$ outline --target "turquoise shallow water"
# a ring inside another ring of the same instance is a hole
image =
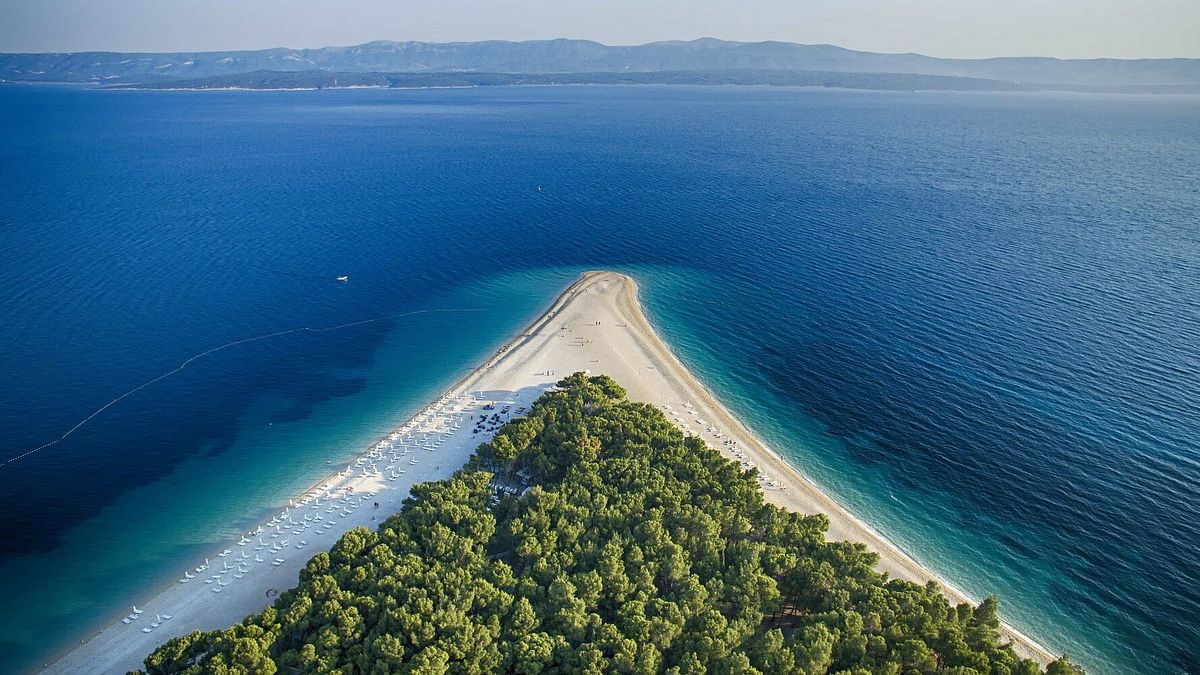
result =
[[[179,576],[181,565],[211,555],[214,547],[235,537],[323,478],[424,407],[546,307],[574,272],[549,270],[532,273],[503,275],[462,284],[423,302],[429,309],[393,319],[395,326],[373,349],[369,365],[336,368],[338,377],[360,381],[360,386],[323,401],[309,402],[268,391],[248,405],[233,423],[234,441],[221,449],[209,444],[197,446],[195,456],[183,459],[167,474],[141,486],[132,486],[93,516],[63,532],[62,543],[51,551],[10,558],[0,565],[0,587],[14,607],[34,608],[8,625],[6,635],[15,645],[58,646],[127,613],[127,605],[141,602]],[[48,628],[57,634],[52,640],[43,636]],[[220,367],[208,362],[196,367]]]
[[[179,571],[178,566],[260,517],[262,505],[287,499],[446,387],[536,314],[583,268],[613,267],[636,275],[652,320],[689,366],[758,432],[854,510],[969,593],[999,593],[1005,616],[1056,650],[1065,650],[1097,672],[1199,671],[1200,550],[1200,240],[1196,228],[1200,105],[1196,98],[874,93],[752,88],[584,87],[401,92],[167,93],[0,87],[0,443],[6,459],[52,440],[107,402],[214,346],[304,327],[340,330],[293,332],[216,351],[104,411],[61,443],[2,466],[0,563],[0,671],[26,668]]]

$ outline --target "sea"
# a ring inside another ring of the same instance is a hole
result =
[[[635,276],[652,322],[688,366],[747,423],[806,474],[922,562],[976,598],[999,595],[1004,619],[1095,673],[1200,673],[1200,97],[1036,93],[874,92],[771,87],[595,86],[404,90],[161,92],[7,84],[0,97],[0,672],[32,671],[137,603],[436,397],[524,326],[584,269],[616,269]]]

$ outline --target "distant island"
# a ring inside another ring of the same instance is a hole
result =
[[[380,41],[349,47],[182,53],[127,53],[105,52],[0,54],[0,82],[55,82],[158,89],[311,89],[360,87],[401,88],[511,85],[648,84],[811,86],[891,90],[969,90],[1010,91],[1047,90],[1136,93],[1200,93],[1200,59],[1064,59],[1029,57],[978,59],[946,59],[914,54],[886,54],[851,50],[829,45],[806,45],[782,42],[735,42],[706,38],[700,40],[659,42],[633,46],[610,46],[585,40],[501,41],[446,43]]]
[[[294,90],[317,89],[384,88],[406,89],[502,86],[603,85],[743,85],[811,87],[876,90],[921,91],[1026,91],[1051,90],[1110,93],[1200,93],[1200,85],[1100,86],[1068,85],[1058,86],[1032,85],[976,78],[895,73],[860,73],[825,71],[727,70],[723,71],[665,71],[622,73],[561,73],[553,74],[519,73],[362,73],[314,71],[285,72],[277,71],[257,71],[251,73],[174,81],[110,86],[117,88],[180,90]]]

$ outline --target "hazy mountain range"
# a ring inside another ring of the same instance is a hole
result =
[[[434,84],[452,79],[445,74],[484,74],[573,75],[561,78],[572,82],[614,80],[617,73],[638,82],[662,81],[664,76],[644,74],[673,73],[672,80],[689,79],[681,73],[696,73],[694,78],[743,83],[747,79],[806,80],[838,73],[853,74],[852,80],[868,75],[927,76],[923,80],[877,77],[872,81],[941,82],[936,88],[1043,88],[1195,91],[1200,85],[1200,59],[1065,59],[1026,57],[979,59],[946,59],[913,54],[886,54],[850,50],[830,45],[807,45],[779,42],[733,42],[708,38],[689,41],[658,42],[633,46],[610,46],[585,40],[499,41],[444,43],[379,41],[351,47],[184,53],[123,53],[105,52],[0,54],[0,80],[158,85],[187,81],[198,86],[238,86],[255,81],[296,81],[299,72],[319,86],[330,86],[335,75],[370,74],[374,86],[389,86],[386,74],[422,74]]]

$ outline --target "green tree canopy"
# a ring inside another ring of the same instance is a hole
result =
[[[951,606],[936,586],[891,579],[874,569],[878,558],[859,544],[825,541],[826,517],[791,513],[765,503],[753,471],[744,472],[695,437],[687,437],[652,406],[625,400],[625,391],[611,379],[574,374],[536,401],[527,418],[509,422],[451,479],[416,485],[401,510],[373,532],[360,528],[347,532],[329,552],[317,554],[301,572],[297,587],[282,594],[270,608],[226,630],[199,632],[168,641],[145,659],[146,673],[364,673],[948,673],[994,675],[1040,672],[1035,662],[1021,659],[1000,638],[995,597],[976,606]],[[536,485],[527,495],[492,506],[489,470],[510,474],[528,468]],[[1064,658],[1045,671],[1073,675],[1082,671]]]

